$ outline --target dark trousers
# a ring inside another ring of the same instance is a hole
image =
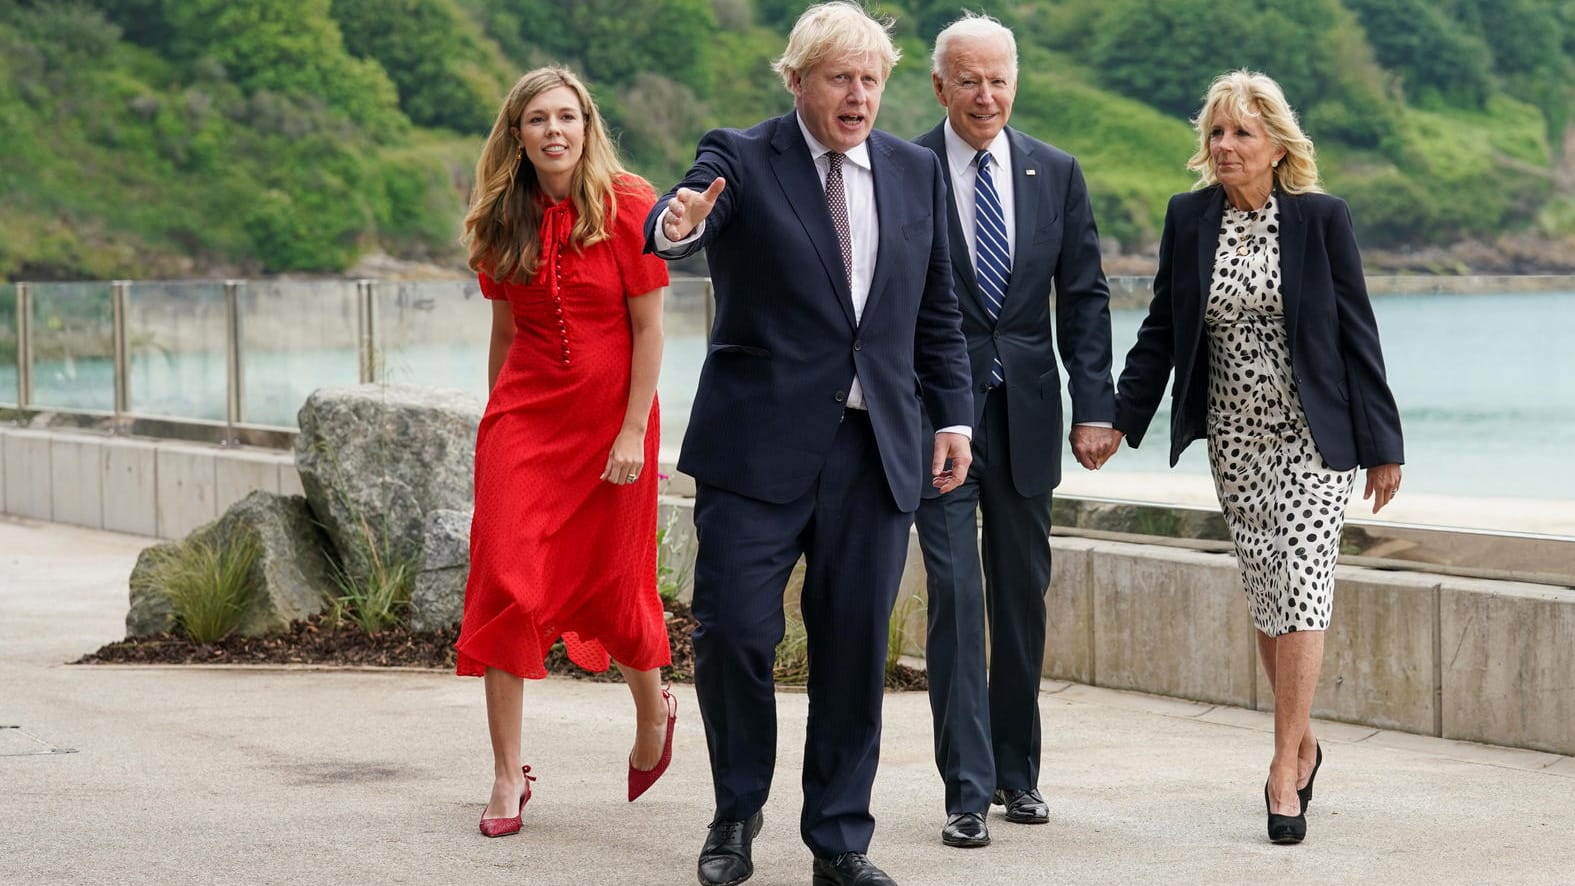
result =
[[[986,811],[995,788],[1023,790],[1037,788],[1040,750],[1039,688],[1045,645],[1045,594],[1050,583],[1050,494],[1022,497],[1012,485],[1004,390],[987,393],[982,426],[974,430],[972,463],[966,483],[951,493],[922,501],[915,521],[927,571],[928,629],[926,653],[937,765],[944,782],[947,813]],[[986,624],[989,636],[988,674],[986,662]],[[982,514],[982,573],[979,519]]]
[[[902,573],[912,515],[897,510],[886,482],[868,416],[849,410],[816,483],[803,497],[785,504],[766,503],[700,483],[694,510],[698,541],[693,603],[696,689],[706,729],[716,801],[715,820],[742,820],[764,806],[771,786],[776,753],[776,715],[773,672],[774,650],[784,634],[783,594],[788,577],[801,553],[807,562],[801,602],[809,649],[809,708],[803,775],[802,839],[818,857],[867,851],[875,824],[868,806],[878,763],[888,623]]]

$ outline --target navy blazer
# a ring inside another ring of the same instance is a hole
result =
[[[1060,374],[1054,357],[1056,345],[1050,313],[1052,287],[1055,295],[1055,330],[1070,386],[1073,422],[1112,422],[1115,414],[1108,285],[1102,269],[1098,237],[1086,185],[1077,161],[1070,154],[1008,128],[1007,135],[1012,158],[1015,246],[1010,278],[999,318],[993,322],[986,311],[949,187],[947,219],[951,239],[953,276],[969,350],[975,396],[974,427],[979,428],[994,358],[999,354],[1005,371],[1009,458],[1013,486],[1021,496],[1044,495],[1060,483],[1063,427]],[[950,182],[943,122],[914,141],[936,153]]]
[[[1329,467],[1340,470],[1404,462],[1401,426],[1396,403],[1387,383],[1376,322],[1369,299],[1350,212],[1344,200],[1324,194],[1277,194],[1280,216],[1281,281],[1294,378],[1315,445]],[[1224,190],[1217,186],[1173,196],[1167,208],[1151,305],[1119,381],[1116,426],[1136,448],[1154,415],[1172,367],[1175,371],[1172,399],[1170,461],[1173,467],[1188,444],[1207,434],[1208,349],[1203,312],[1211,282],[1224,204]]]
[[[680,183],[656,203],[646,221],[646,251],[654,251],[654,227],[678,186],[702,191],[719,175],[727,180],[700,238],[682,254],[705,247],[717,309],[677,468],[702,482],[763,501],[786,504],[808,491],[820,472],[842,418],[843,406],[856,373],[863,390],[885,474],[898,509],[913,512],[928,477],[934,442],[922,427],[925,408],[939,426],[970,425],[973,413],[966,348],[951,280],[946,227],[946,183],[933,153],[876,130],[868,137],[879,229],[877,259],[861,321],[855,322],[852,299],[821,183],[794,112],[744,130],[713,130],[700,141],[695,164]]]

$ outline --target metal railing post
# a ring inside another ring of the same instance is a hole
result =
[[[231,279],[224,282],[226,358],[226,445],[238,442],[236,426],[242,422],[243,408],[243,370],[241,356],[241,316],[239,302],[240,289],[244,281]]]
[[[111,283],[112,333],[113,412],[114,416],[113,427],[117,433],[125,432],[130,410],[130,390],[129,351],[127,331],[130,281],[118,280]]]
[[[19,410],[24,410],[30,407],[33,393],[32,370],[33,355],[31,307],[31,293],[29,283],[16,283],[18,348],[17,353],[18,368],[17,383],[17,401]]]
[[[375,280],[359,280],[357,284],[358,322],[359,336],[358,346],[359,362],[359,381],[364,384],[375,382],[377,374],[377,349],[375,295]]]

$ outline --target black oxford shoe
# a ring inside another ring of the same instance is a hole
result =
[[[1038,789],[1025,790],[999,789],[994,793],[993,804],[1004,805],[1006,809],[1005,817],[1008,822],[1023,824],[1043,824],[1049,821],[1048,805]]]
[[[976,848],[989,845],[991,841],[983,813],[951,813],[941,832],[942,842],[948,846],[963,848]]]
[[[896,882],[872,863],[864,853],[847,852],[830,859],[816,857],[813,863],[812,886],[896,886]]]
[[[712,824],[698,861],[698,880],[705,886],[732,886],[748,880],[753,874],[751,852],[752,840],[760,831],[763,821],[763,814],[758,811],[744,821],[717,821]]]

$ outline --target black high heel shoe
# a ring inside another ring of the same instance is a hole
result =
[[[1321,743],[1315,743],[1316,756],[1314,766],[1310,774],[1306,785],[1297,791],[1300,803],[1300,811],[1304,816],[1313,796],[1313,783],[1323,759],[1321,748]]]
[[[1270,842],[1277,844],[1298,844],[1304,840],[1306,833],[1306,819],[1304,813],[1292,817],[1273,813],[1270,803],[1268,783],[1266,781],[1264,793],[1267,815],[1267,829]]]

